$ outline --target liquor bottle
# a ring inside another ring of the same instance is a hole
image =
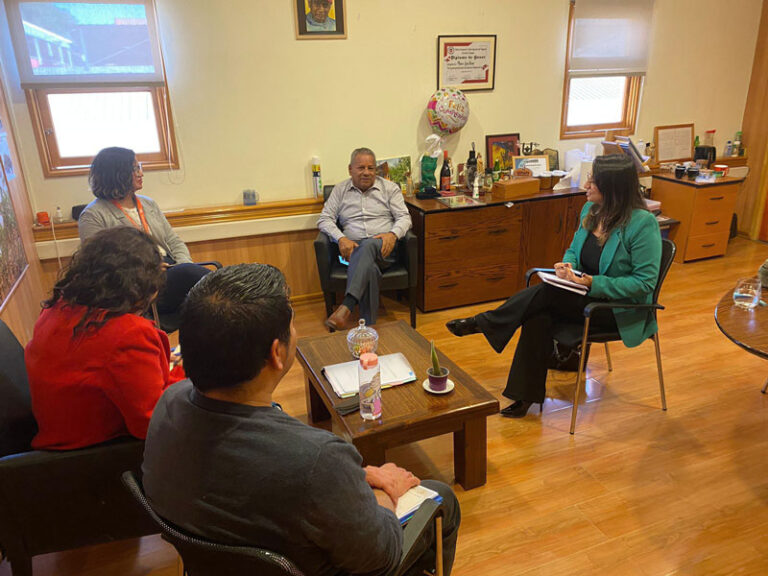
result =
[[[467,161],[465,171],[467,188],[472,191],[477,171],[477,159],[475,153],[474,146],[473,144],[473,149],[469,153],[469,157]]]
[[[444,149],[444,162],[440,174],[440,189],[446,191],[450,191],[451,187],[451,171],[449,162],[448,151]]]

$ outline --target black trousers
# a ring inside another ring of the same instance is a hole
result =
[[[182,263],[173,265],[167,269],[165,284],[158,297],[157,303],[158,313],[163,314],[173,313],[179,310],[187,295],[191,289],[202,277],[211,272],[209,268],[192,263]]]
[[[498,308],[475,316],[477,325],[495,351],[501,353],[518,328],[522,329],[503,395],[509,399],[537,403],[544,402],[548,362],[552,352],[553,328],[558,323],[584,323],[583,309],[588,303],[600,300],[541,283],[523,290],[512,296]],[[590,326],[608,331],[617,331],[614,315],[611,310],[597,310],[591,318]]]

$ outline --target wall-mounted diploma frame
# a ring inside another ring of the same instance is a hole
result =
[[[437,85],[438,89],[450,87],[464,91],[481,90],[493,90],[495,85],[496,39],[496,35],[463,35],[461,36],[438,36],[437,42],[438,56]]]

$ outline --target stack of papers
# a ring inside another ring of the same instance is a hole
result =
[[[337,395],[342,398],[353,396],[359,392],[358,360],[327,366],[321,370]],[[379,357],[380,372],[382,388],[390,387],[414,381],[416,377],[408,361],[402,353],[395,353]]]
[[[543,282],[550,284],[559,288],[583,295],[587,293],[588,289],[586,286],[562,279],[553,274],[541,271],[536,272]],[[574,271],[575,274],[580,275],[577,271]]]
[[[401,524],[406,523],[415,513],[424,501],[428,499],[432,499],[438,502],[442,502],[442,497],[436,492],[423,486],[419,485],[412,488],[399,498],[396,508],[396,514]]]

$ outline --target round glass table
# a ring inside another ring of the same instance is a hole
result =
[[[717,325],[724,335],[736,344],[751,353],[768,360],[768,307],[762,304],[751,310],[740,309],[735,306],[732,295],[734,290],[729,290],[720,300],[715,310],[715,318]],[[768,387],[768,380],[761,390],[765,394]]]

